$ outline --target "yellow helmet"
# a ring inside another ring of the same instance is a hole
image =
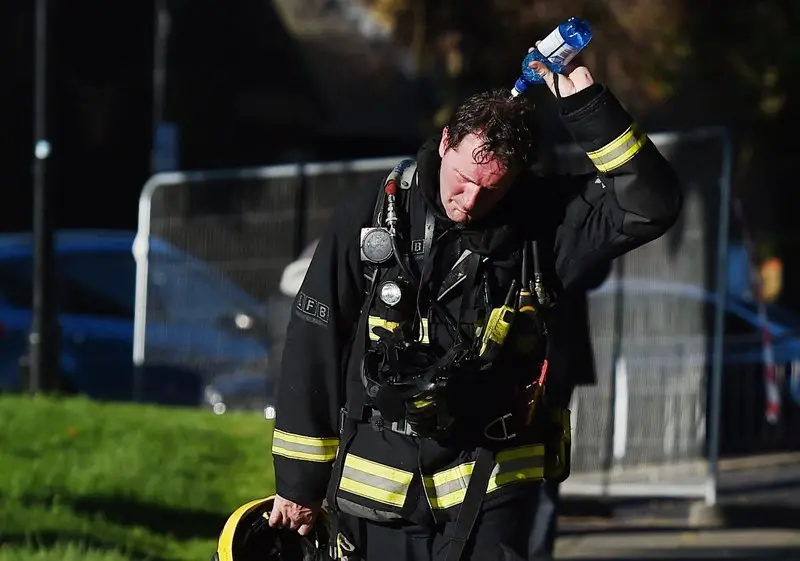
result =
[[[270,527],[268,523],[269,515],[274,503],[274,495],[249,502],[238,508],[227,520],[219,537],[217,550],[211,561],[331,561],[329,554],[330,520],[325,510],[320,511],[313,530],[308,536],[301,536],[295,531]]]

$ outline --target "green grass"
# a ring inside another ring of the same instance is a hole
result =
[[[228,414],[218,417],[208,412],[134,405],[101,404],[82,399],[4,396],[0,397],[0,561],[208,561],[215,550],[217,536],[230,513],[245,502],[272,493],[271,424],[256,414]]]

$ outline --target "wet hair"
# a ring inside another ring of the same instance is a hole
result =
[[[498,160],[508,168],[517,167],[527,167],[535,157],[536,150],[534,116],[534,104],[523,96],[511,97],[508,89],[496,89],[474,94],[467,98],[455,111],[448,124],[448,147],[456,148],[467,134],[476,134],[484,140],[481,146],[475,150],[473,156],[476,162],[483,163],[492,158]]]

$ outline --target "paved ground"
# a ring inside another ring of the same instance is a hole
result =
[[[744,561],[773,560],[800,561],[800,454],[784,454],[726,462],[721,468],[718,507],[713,509],[680,501],[625,501],[601,505],[580,501],[584,504],[568,501],[557,547],[557,559],[615,559],[621,561],[632,561],[642,559],[716,560],[731,559]]]
[[[646,559],[666,559],[720,561],[729,559],[758,561],[768,560],[800,561],[800,530],[765,530],[680,531],[672,529],[661,531],[643,529],[625,532],[614,530],[600,534],[586,534],[563,537],[557,545],[557,559],[613,559],[619,561],[632,561]]]

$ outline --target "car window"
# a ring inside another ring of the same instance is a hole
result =
[[[61,313],[97,316],[107,316],[132,320],[134,313],[136,271],[135,262],[130,252],[71,252],[57,255],[57,271],[61,293],[59,301]]]
[[[32,260],[28,257],[15,257],[0,261],[0,297],[8,306],[19,309],[32,309]]]
[[[57,306],[60,313],[133,319],[135,287],[135,263],[130,253],[98,253],[86,252],[61,254],[56,255],[56,276]],[[0,294],[7,304],[17,309],[32,309],[33,289],[33,262],[31,256],[21,256],[0,261]]]
[[[243,294],[237,286],[205,264],[191,260],[160,255],[153,256],[149,262],[149,284],[162,294],[171,320],[187,319],[217,321],[221,315],[237,312],[251,312],[255,302]]]
[[[131,252],[74,252],[57,255],[57,295],[59,312],[71,314],[132,319],[134,315],[136,275],[136,265]],[[192,303],[204,303],[199,308],[207,312],[209,308],[216,306],[228,313],[234,305],[230,297],[214,302],[231,289],[224,289],[225,284],[203,272],[190,272],[182,262],[176,261],[165,267],[157,259],[154,267],[151,262],[147,298],[147,318],[156,320],[164,317],[167,312],[166,299],[172,297],[176,308],[191,308]],[[28,310],[32,309],[33,284],[33,261],[29,255],[0,260],[0,299],[13,308]]]

